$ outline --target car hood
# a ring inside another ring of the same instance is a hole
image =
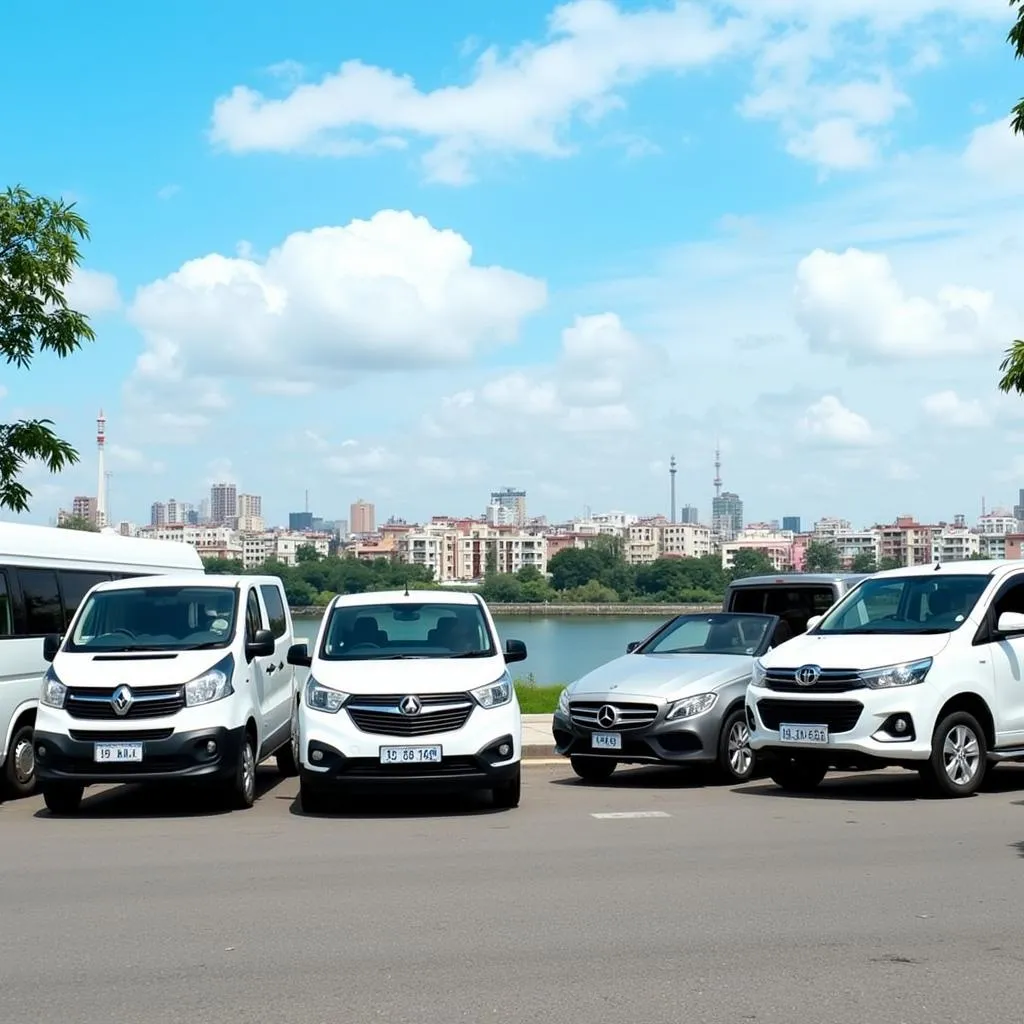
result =
[[[571,685],[569,692],[573,698],[591,694],[652,697],[670,699],[713,690],[729,682],[750,677],[754,658],[744,655],[706,654],[628,654],[605,664],[585,675]]]
[[[855,634],[846,636],[805,634],[794,638],[762,657],[761,662],[767,668],[796,668],[809,664],[831,669],[869,669],[915,661],[936,656],[949,644],[950,634],[921,635]]]
[[[309,673],[326,686],[356,695],[392,695],[465,692],[498,680],[506,670],[504,659],[499,655],[491,658],[467,659],[431,658],[400,660],[332,661],[316,660]]]
[[[126,684],[134,688],[172,686],[183,684],[203,674],[221,661],[231,652],[230,648],[212,650],[177,652],[171,657],[109,655],[98,658],[93,653],[73,652],[59,652],[53,661],[53,671],[66,686],[108,688]]]

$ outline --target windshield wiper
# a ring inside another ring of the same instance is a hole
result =
[[[467,652],[457,653],[447,656],[452,659],[480,658],[493,656],[493,652],[485,651],[471,651]]]
[[[210,641],[178,648],[162,648],[165,649],[169,649],[187,651],[207,650],[223,646],[224,641]]]

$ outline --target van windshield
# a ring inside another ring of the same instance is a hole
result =
[[[367,660],[409,658],[487,657],[495,655],[496,647],[482,610],[477,604],[446,603],[412,604],[403,602],[394,604],[363,604],[355,606],[337,605],[332,612],[324,636],[320,657],[326,660]]]
[[[149,650],[174,651],[224,647],[228,645],[233,635],[238,594],[236,589],[227,587],[165,586],[139,587],[94,592],[86,601],[77,619],[65,650],[114,653]]]
[[[982,575],[944,575],[936,574],[896,577],[869,578],[848,594],[814,629],[816,634],[935,634],[952,632],[960,627],[972,610],[990,581],[990,577]]]

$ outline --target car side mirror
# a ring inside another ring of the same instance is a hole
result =
[[[504,659],[507,664],[524,661],[527,657],[527,648],[525,643],[519,640],[510,639],[506,641],[505,646]]]
[[[1004,612],[999,616],[997,624],[997,632],[1003,635],[1019,635],[1024,634],[1024,614],[1017,612]]]
[[[289,649],[287,655],[287,661],[289,665],[300,667],[310,667],[312,663],[312,658],[308,651],[308,647],[306,642],[294,643]]]
[[[254,639],[246,645],[245,652],[248,660],[259,657],[271,657],[275,652],[275,637],[270,629],[261,629],[256,631]]]
[[[632,642],[629,642],[626,647],[626,653],[630,654],[636,651],[640,646],[642,642],[636,641]]]
[[[57,634],[50,634],[43,637],[43,659],[48,662],[53,662],[59,650],[61,642],[61,637]]]
[[[807,621],[805,631],[809,631],[819,624],[824,616],[820,615],[816,615],[810,617]]]

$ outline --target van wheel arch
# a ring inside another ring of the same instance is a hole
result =
[[[34,756],[32,737],[37,711],[36,706],[31,706],[20,713],[12,725],[6,755],[0,775],[0,797],[12,797],[17,798],[31,795],[36,787]],[[24,770],[26,744],[29,770],[26,778]]]
[[[994,718],[986,700],[977,693],[966,691],[947,700],[938,712],[933,725],[933,729],[949,715],[956,712],[964,712],[973,716],[984,731],[986,743],[989,750],[993,749],[995,745],[995,729]]]

